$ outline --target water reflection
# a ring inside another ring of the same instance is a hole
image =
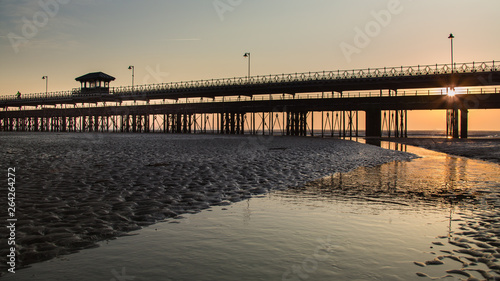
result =
[[[408,178],[403,180],[415,183],[419,183],[419,186],[426,185],[433,190],[433,194],[437,192],[441,193],[448,191],[456,193],[461,191],[475,195],[486,192],[490,192],[492,188],[496,188],[500,187],[500,166],[479,160],[470,159],[433,151],[408,145],[385,141],[379,141],[378,145],[383,148],[414,153],[422,158],[411,161],[411,165],[405,165],[403,169],[408,169]],[[398,171],[397,175],[402,177],[402,173]],[[392,163],[389,165],[396,165]]]
[[[362,139],[357,139],[358,142],[364,143],[380,147],[387,149],[399,151],[407,152],[407,145],[405,144],[398,143],[394,142],[382,141],[381,139],[375,138],[364,138]]]
[[[243,213],[243,221],[244,225],[249,225],[249,224],[251,220],[251,216],[252,212],[250,206],[250,199],[247,199],[246,202],[246,208],[244,208]]]
[[[447,232],[429,241],[429,248],[421,251],[432,249],[425,261],[415,261],[417,275],[423,277],[437,276],[441,278],[454,277],[484,278],[489,281],[500,277],[500,265],[498,261],[500,257],[500,166],[487,162],[449,155],[403,144],[376,140],[375,144],[383,148],[414,153],[421,157],[410,162],[394,162],[374,167],[362,167],[348,173],[338,173],[310,183],[303,187],[283,192],[284,196],[308,198],[315,200],[333,201],[332,200],[367,202],[380,205],[387,209],[395,209],[397,205],[405,205],[419,212],[425,204],[425,210],[432,208],[449,209]],[[436,265],[442,265],[442,267],[431,267]]]
[[[380,199],[396,201],[402,203],[407,203],[408,199],[416,198],[428,201],[456,202],[461,201],[473,202],[478,200],[477,197],[500,181],[499,177],[500,171],[494,171],[496,167],[490,167],[486,165],[480,170],[486,173],[479,173],[482,163],[470,163],[472,160],[454,157],[441,157],[426,157],[409,162],[394,162],[374,167],[361,167],[349,173],[337,173],[325,178],[310,183],[302,187],[284,192],[304,192],[310,195],[327,197],[348,198]]]

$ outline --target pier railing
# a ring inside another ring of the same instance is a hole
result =
[[[116,87],[110,88],[110,94],[119,97],[125,97],[136,96],[144,94],[153,93],[184,91],[233,86],[238,86],[243,87],[257,85],[286,83],[297,82],[335,80],[360,79],[384,77],[397,77],[420,76],[459,73],[490,72],[499,71],[500,67],[497,61],[489,61],[485,62],[455,63],[452,68],[450,64],[421,65],[413,66],[390,67],[344,70],[311,72],[284,74],[256,75],[258,76],[213,79],[155,84],[132,86]],[[75,96],[82,97],[100,97],[107,94],[98,93],[96,94],[86,94],[82,95],[78,89],[74,89],[69,91],[53,92],[49,93],[38,93],[22,94],[20,98],[16,95],[0,96],[0,102],[13,101],[41,101],[50,100],[55,102],[59,101],[70,100]]]
[[[254,101],[284,100],[317,99],[355,98],[380,97],[398,97],[417,96],[440,95],[449,95],[447,89],[433,89],[431,90],[404,90],[396,92],[380,91],[345,92],[343,93],[332,92],[318,93],[306,93],[293,95],[289,94],[279,94],[255,96],[251,97],[245,96],[219,97],[211,98],[191,98],[174,100],[164,99],[166,100],[133,101],[98,103],[83,103],[73,104],[71,108],[88,108],[106,106],[116,106],[119,104],[123,106],[155,105],[184,104],[217,103],[228,103]],[[500,94],[500,88],[490,87],[484,87],[482,88],[456,88],[454,94]],[[21,108],[15,107],[0,109],[0,111],[8,110],[13,111],[25,110],[32,106],[26,106]],[[69,108],[61,104],[62,105],[43,105],[38,108]]]

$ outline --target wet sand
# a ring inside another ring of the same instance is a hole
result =
[[[113,241],[99,243],[101,247],[37,264],[14,275],[6,276],[7,280],[76,280],[117,279],[123,275],[139,280],[428,280],[428,276],[436,280],[494,280],[500,276],[498,256],[499,252],[500,165],[438,153],[419,148],[407,147],[408,151],[422,157],[411,161],[395,161],[372,167],[359,167],[348,172],[340,172],[306,184],[277,190],[226,206],[216,206],[196,214],[184,214],[182,219],[174,218],[134,232],[132,236],[122,237]]]
[[[500,280],[500,222],[498,218],[500,217],[500,201],[496,198],[489,197],[482,205],[470,206],[462,206],[454,212],[450,212],[450,230],[448,234],[435,237],[429,247],[431,249],[429,259],[420,261],[415,261],[414,264],[421,268],[416,274],[421,277],[431,277],[429,274],[421,271],[436,271],[436,269],[428,267],[437,267],[441,265],[448,264],[454,265],[455,268],[445,270],[440,277],[434,277],[440,279],[444,279],[450,277],[459,278],[460,276],[464,280]],[[451,228],[452,223],[457,227]]]
[[[449,208],[449,228],[447,234],[435,236],[428,244],[427,260],[414,260],[418,277],[425,277],[435,280],[500,280],[500,166],[464,158],[430,153],[423,150],[410,147],[407,150],[424,158],[407,162],[394,162],[375,167],[362,167],[345,174],[338,174],[312,182],[299,189],[291,189],[286,192],[294,191],[330,198],[342,198],[346,200],[363,200],[380,204],[410,206],[414,204],[425,204],[419,208],[434,208],[440,206],[445,209]],[[415,162],[426,163],[417,166]]]
[[[392,141],[405,144],[422,147],[428,149],[454,155],[487,161],[494,163],[500,164],[500,139],[457,139],[435,138],[391,138],[383,140]]]
[[[269,191],[296,187],[324,176],[340,172],[347,172],[361,166],[375,166],[396,160],[407,161],[415,157],[409,154],[348,141],[305,138],[219,136],[191,135],[87,134],[17,134],[0,134],[2,146],[1,156],[5,167],[16,167],[16,189],[17,218],[16,237],[18,268],[34,263],[97,246],[97,242],[112,239],[151,224],[190,213],[196,213],[213,206],[225,206]],[[9,252],[2,247],[0,254],[4,256]],[[0,218],[5,221],[6,212],[2,212]]]

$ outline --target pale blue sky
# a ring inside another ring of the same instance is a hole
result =
[[[43,0],[39,1],[15,0],[0,0],[0,95],[13,94],[19,90],[24,93],[45,92],[45,82],[40,78],[45,75],[49,76],[49,91],[68,90],[79,85],[73,78],[90,72],[103,71],[117,78],[112,86],[131,85],[131,71],[127,69],[130,64],[135,66],[136,84],[241,76],[247,75],[247,60],[242,56],[246,52],[252,53],[252,75],[265,74],[423,64],[448,63],[450,59],[450,43],[447,37],[451,31],[455,34],[455,60],[459,62],[500,59],[500,43],[498,19],[500,0],[467,1],[463,0],[432,1],[428,0],[347,0],[343,1],[309,0],[146,0],[142,1],[120,0]],[[347,58],[340,47],[343,42],[355,47],[356,28],[363,30],[376,20],[373,14],[388,10],[388,3],[398,4],[399,14],[392,14],[388,24],[372,31],[374,35],[366,45]],[[38,25],[35,32],[28,27],[34,23]],[[40,3],[52,3],[44,9]]]

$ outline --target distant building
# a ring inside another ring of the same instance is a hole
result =
[[[80,94],[109,94],[109,83],[115,80],[115,78],[109,75],[102,72],[96,72],[92,73],[89,73],[74,79],[81,83]]]

